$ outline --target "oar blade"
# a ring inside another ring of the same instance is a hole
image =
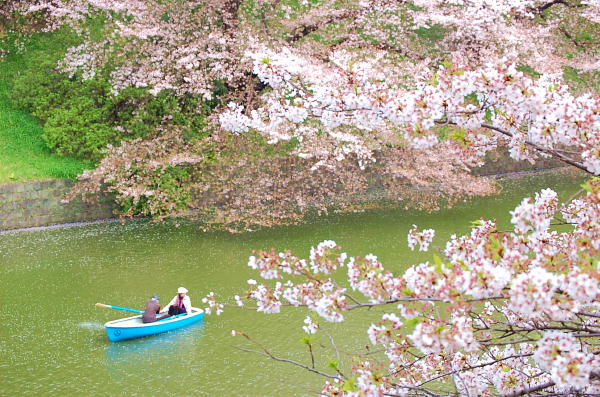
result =
[[[140,314],[145,313],[141,310],[128,308],[112,305],[108,305],[100,303],[96,303],[95,307],[96,306],[99,307],[112,309],[126,311]]]

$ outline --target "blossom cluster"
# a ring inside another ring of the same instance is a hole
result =
[[[26,15],[44,14],[48,31],[55,29],[66,23],[88,37],[83,44],[68,50],[65,57],[58,66],[69,75],[81,71],[83,79],[90,79],[99,71],[109,69],[112,83],[115,91],[130,87],[148,87],[154,95],[165,88],[179,95],[194,94],[209,100],[213,97],[214,80],[221,79],[236,87],[243,77],[243,68],[236,55],[238,43],[236,32],[230,28],[236,17],[236,9],[240,5],[234,1],[188,1],[184,6],[177,2],[151,2],[140,0],[53,0],[49,1],[25,1],[22,10]],[[86,18],[100,14],[105,17],[105,29],[111,34],[106,34],[99,43],[91,39],[85,23]]]
[[[435,231],[432,229],[426,229],[421,232],[418,231],[418,228],[415,224],[408,232],[408,246],[413,251],[417,244],[419,244],[419,251],[427,251],[435,235]]]
[[[210,314],[214,311],[216,315],[220,315],[223,312],[224,306],[223,304],[218,302],[214,293],[214,292],[211,291],[206,297],[202,298],[202,303],[209,305],[204,309],[204,310],[206,314]]]
[[[540,232],[544,232],[548,230],[551,221],[557,209],[558,198],[556,193],[550,189],[544,189],[540,194],[536,193],[535,202],[532,203],[530,198],[524,199],[520,205],[515,210],[511,212],[512,217],[511,221],[515,226],[515,231],[521,234],[524,234],[529,231]]]
[[[600,181],[593,179],[586,184],[586,194],[559,208],[556,193],[547,189],[522,202],[512,213],[515,230],[499,232],[494,221],[477,221],[469,234],[451,237],[440,259],[411,266],[399,277],[387,271],[375,255],[369,254],[363,258],[347,257],[334,241],[325,241],[310,249],[310,260],[303,261],[286,252],[278,254],[274,251],[261,253],[262,260],[252,257],[248,264],[266,279],[290,277],[288,281],[276,281],[274,288],[252,282],[248,298],[256,302],[258,311],[277,312],[282,305],[304,306],[327,321],[344,321],[344,311],[376,306],[387,308],[381,320],[369,326],[366,333],[370,343],[381,348],[386,358],[382,367],[364,355],[359,355],[351,369],[351,378],[341,374],[324,385],[322,395],[409,395],[427,389],[429,382],[451,383],[465,396],[520,394],[533,390],[555,393],[574,392],[593,393],[599,388],[600,362],[593,353],[600,324],[597,313],[600,294],[600,272],[597,265],[599,233],[586,222],[599,210]],[[583,223],[571,222],[573,231],[558,233],[551,230],[549,220],[562,213],[568,213]],[[307,315],[302,326],[304,333],[313,334],[325,326]],[[350,291],[329,276],[344,269],[351,289]],[[298,271],[290,271],[290,262],[303,264]],[[514,216],[526,212],[530,214],[525,221],[523,216]],[[540,239],[544,239],[544,250],[539,247]]]
[[[518,71],[515,64],[490,65],[476,69],[443,66],[434,71],[425,70],[410,90],[377,80],[363,70],[356,70],[351,66],[322,67],[324,72],[314,73],[314,64],[289,50],[278,52],[261,52],[249,54],[254,63],[254,71],[260,79],[274,89],[261,109],[251,111],[250,116],[242,116],[239,108],[234,105],[220,116],[222,127],[238,133],[252,127],[273,141],[287,140],[304,132],[296,128],[296,124],[309,125],[310,120],[317,120],[332,138],[363,161],[372,160],[370,144],[363,134],[355,135],[351,146],[347,133],[341,134],[337,130],[344,126],[353,126],[384,142],[396,131],[414,148],[425,149],[438,144],[439,138],[435,128],[438,123],[453,125],[462,131],[449,138],[459,146],[480,148],[476,150],[464,150],[465,162],[471,161],[474,154],[481,156],[488,150],[501,142],[508,145],[511,156],[518,160],[535,158],[535,152],[563,159],[568,158],[557,148],[570,147],[579,153],[580,159],[570,162],[594,174],[600,174],[600,119],[597,111],[600,107],[600,98],[591,95],[573,96],[557,75],[545,75],[535,80]],[[482,137],[474,132],[483,129],[498,133],[498,140],[484,139],[483,144],[478,144]],[[475,98],[476,105],[469,101],[468,97]]]
[[[537,348],[533,357],[541,369],[550,373],[553,380],[559,388],[568,390],[572,388],[580,390],[589,385],[591,371],[600,369],[600,364],[595,356],[585,352],[581,345],[573,335],[568,333],[557,331],[547,331],[542,338],[537,343]]]

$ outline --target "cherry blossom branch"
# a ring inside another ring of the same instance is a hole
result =
[[[313,352],[311,343],[307,343],[307,345],[309,352],[311,360],[311,366],[314,370],[315,366],[315,361]]]
[[[585,6],[582,4],[572,4],[565,0],[553,0],[549,2],[541,5],[533,9],[534,10],[540,13],[541,13],[547,9],[555,5],[560,4],[570,8],[576,8]]]
[[[282,306],[304,306],[328,321],[342,322],[344,311],[388,305],[379,322],[370,324],[367,334],[378,355],[358,354],[348,377],[338,371],[337,381],[326,382],[322,395],[343,395],[346,387],[377,391],[381,395],[410,394],[438,394],[429,387],[435,382],[476,396],[493,388],[500,396],[536,390],[522,385],[555,385],[561,389],[574,388],[582,395],[590,394],[598,386],[589,372],[599,372],[600,362],[596,353],[600,332],[599,314],[586,312],[600,298],[600,274],[594,259],[600,251],[600,226],[593,220],[600,219],[600,180],[594,178],[584,185],[584,194],[559,209],[557,194],[549,189],[525,199],[511,213],[514,230],[499,234],[496,222],[481,220],[474,225],[470,234],[452,237],[434,263],[425,262],[411,266],[400,276],[392,275],[372,253],[361,258],[348,258],[333,241],[327,240],[311,248],[309,259],[298,259],[289,252],[278,253],[274,251],[250,258],[248,265],[259,272],[263,278],[277,280],[274,288],[250,280],[251,290],[248,297],[256,301],[258,311],[277,314]],[[435,233],[414,226],[406,237],[410,247],[430,247]],[[345,267],[350,288],[370,300],[361,304],[357,298],[347,296],[345,287],[334,281],[333,273]],[[573,232],[555,232],[550,230],[559,212],[564,218],[560,223],[572,226]],[[302,328],[310,335],[321,327],[308,315]],[[303,282],[284,281],[285,273],[305,278]],[[331,335],[327,334],[338,357],[339,353]],[[341,379],[356,379],[351,383],[341,382]],[[386,374],[381,376],[381,368],[387,368]],[[398,310],[388,308],[396,304]]]
[[[304,24],[300,26],[295,27],[290,35],[285,40],[290,43],[294,43],[298,41],[308,35],[322,28],[326,25],[336,21],[338,21],[355,16],[358,12],[355,10],[345,10],[341,12],[336,10],[333,14],[324,19],[315,21],[309,24]]]
[[[511,359],[518,358],[529,357],[533,355],[533,353],[528,353],[526,354],[520,354],[508,356],[501,358],[485,363],[480,364],[473,366],[469,366],[456,370],[444,373],[433,378],[427,380],[417,385],[417,387],[420,387],[431,382],[433,382],[439,379],[447,377],[460,372],[481,368],[488,366],[493,365],[497,363]]]
[[[594,175],[594,174],[586,168],[583,164],[572,159],[552,149],[545,148],[532,142],[529,140],[525,140],[524,143],[533,148],[539,151],[550,155],[560,160],[561,161],[580,169],[584,171],[589,174]],[[488,129],[498,132],[502,134],[511,137],[515,135],[508,131],[498,127],[484,123],[482,123],[481,126]]]
[[[233,348],[241,351],[263,355],[276,361],[292,364],[296,366],[300,367],[314,373],[331,379],[338,379],[338,376],[331,375],[301,363],[294,360],[284,358],[276,356],[267,350],[263,349],[263,351],[254,350],[245,348],[238,346],[233,346]]]
[[[433,397],[438,397],[447,396],[450,394],[437,394],[430,390],[416,386],[405,385],[397,384],[393,384],[394,387],[406,389],[423,393],[426,395]],[[402,397],[406,394],[404,394],[383,393],[384,395],[388,396],[401,397]]]
[[[249,335],[242,331],[232,331],[232,335],[240,335],[244,337],[244,338],[258,346],[262,351],[253,350],[244,348],[239,346],[232,346],[235,348],[242,351],[254,353],[264,355],[276,361],[284,362],[292,364],[308,370],[311,372],[333,379],[337,379],[337,376],[330,375],[319,370],[314,367],[314,358],[311,350],[312,367],[310,367],[294,360],[278,357],[273,354],[265,347],[261,344],[251,338]]]
[[[553,380],[548,382],[544,383],[538,385],[523,389],[513,393],[508,394],[504,397],[517,397],[533,393],[555,386],[556,384]],[[592,372],[590,375],[590,379],[596,379],[600,378],[600,372]]]

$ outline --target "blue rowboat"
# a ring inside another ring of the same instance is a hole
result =
[[[202,309],[192,308],[192,313],[188,314],[175,316],[165,319],[150,323],[143,323],[141,315],[111,321],[106,323],[105,326],[108,338],[111,342],[115,342],[130,339],[143,337],[157,334],[180,328],[200,321],[204,318],[204,312]]]

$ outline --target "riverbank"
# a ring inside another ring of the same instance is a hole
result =
[[[80,200],[75,200],[69,203],[62,202],[62,198],[69,190],[74,182],[69,180],[56,180],[50,181],[0,185],[0,232],[16,232],[24,230],[42,230],[46,228],[62,228],[86,225],[88,224],[116,220],[115,213],[119,210],[109,194],[94,204],[85,203]],[[505,179],[511,179],[515,180],[553,174],[568,177],[576,176],[578,173],[569,167],[553,167],[549,164],[544,164],[549,168],[539,168],[527,170],[511,170],[486,175],[500,180]],[[377,201],[379,196],[371,193],[368,200]],[[488,170],[495,169],[492,165]]]
[[[68,180],[51,180],[43,181],[0,185],[0,230],[6,230],[21,229],[71,223],[95,221],[114,217],[114,212],[117,208],[111,196],[105,196],[100,199],[97,204],[89,204],[77,199],[65,204],[62,199],[75,182]]]

